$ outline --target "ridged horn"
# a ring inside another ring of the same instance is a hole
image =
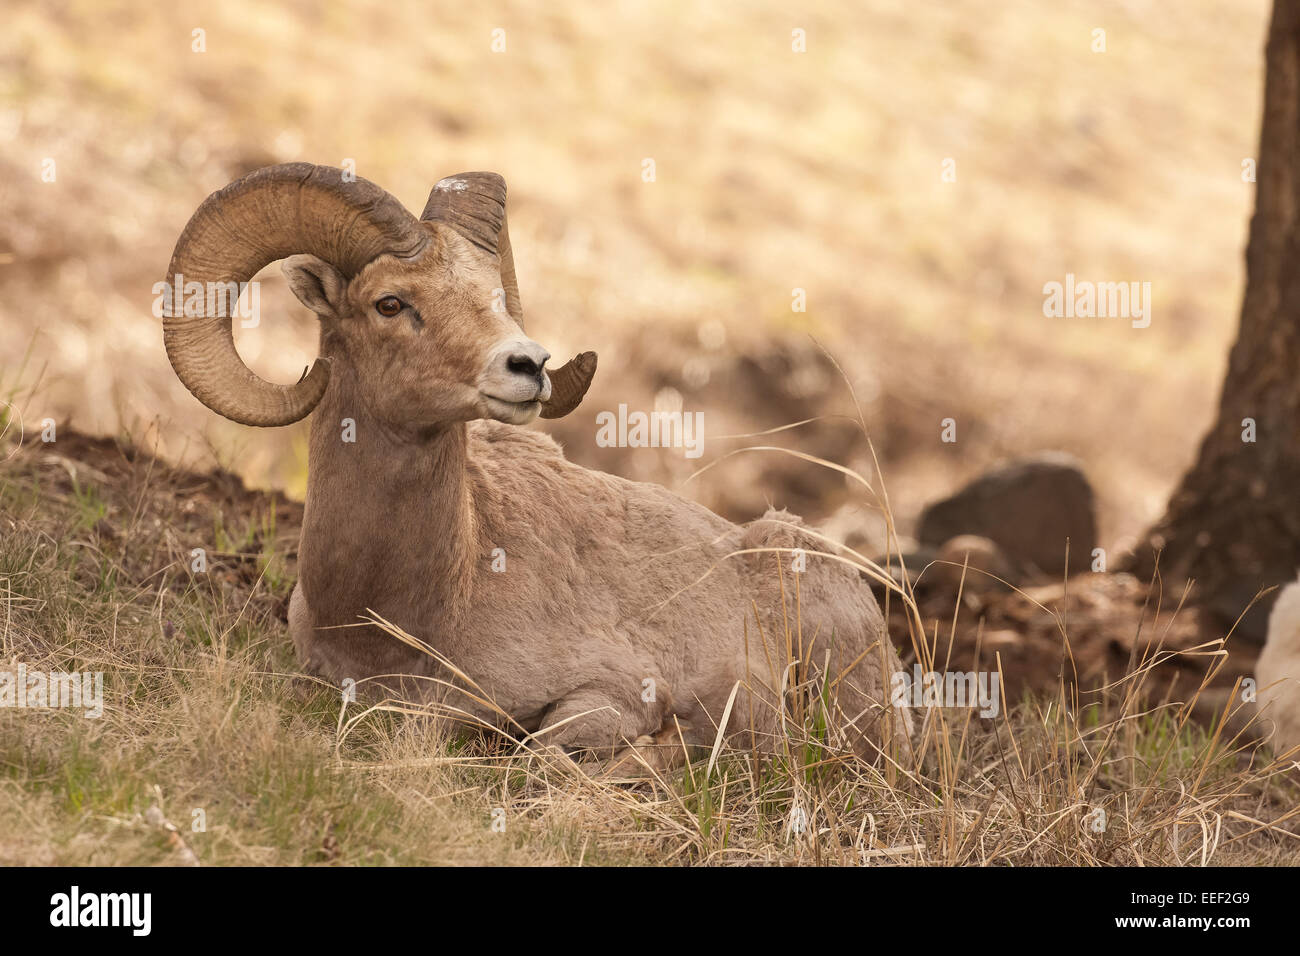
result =
[[[184,288],[197,281],[205,291],[221,283],[245,283],[267,264],[294,254],[312,254],[328,262],[350,279],[367,263],[384,254],[407,258],[418,255],[429,238],[414,216],[382,188],[362,178],[347,179],[343,170],[304,163],[290,163],[258,169],[212,194],[196,210],[177,241],[168,270],[167,290],[164,294],[164,338],[168,357],[178,377],[205,406],[234,421],[253,426],[283,426],[305,417],[322,398],[329,381],[328,362],[318,360],[307,375],[294,385],[267,383],[248,368],[239,356],[233,340],[233,301],[221,301],[210,315],[206,293],[203,306],[186,310]]]
[[[462,173],[442,179],[432,189],[420,219],[445,223],[479,248],[499,258],[501,278],[507,312],[524,329],[524,318],[508,231],[505,180],[495,172],[475,171]],[[585,396],[596,370],[597,358],[595,352],[583,352],[551,374],[552,398],[542,406],[541,417],[558,418],[574,410]]]
[[[547,419],[563,417],[576,409],[587,393],[595,373],[597,364],[597,355],[593,350],[580,353],[559,369],[551,373],[552,393],[550,400],[542,405],[540,416]]]

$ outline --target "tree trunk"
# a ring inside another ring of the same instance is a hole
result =
[[[1134,570],[1150,574],[1157,550],[1163,579],[1176,586],[1189,577],[1196,580],[1192,599],[1228,623],[1238,618],[1261,588],[1289,582],[1300,565],[1300,228],[1300,0],[1275,0],[1266,51],[1265,101],[1257,168],[1256,202],[1246,254],[1247,280],[1237,340],[1232,348],[1215,423],[1204,438],[1197,459],[1170,500],[1166,512],[1134,556]],[[1238,632],[1247,640],[1262,641],[1272,594],[1243,619]],[[1255,441],[1247,441],[1252,421]]]

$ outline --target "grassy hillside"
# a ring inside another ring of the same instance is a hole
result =
[[[481,736],[443,715],[372,703],[344,703],[338,690],[301,674],[283,631],[301,508],[279,495],[247,492],[233,475],[175,472],[145,451],[69,435],[57,455],[37,445],[8,460],[0,493],[0,659],[43,671],[103,671],[104,715],[90,719],[80,711],[0,708],[0,864],[341,864],[497,863],[816,864],[1263,864],[1300,862],[1300,791],[1282,763],[1238,736],[1188,721],[1186,710],[1150,691],[1150,662],[1142,659],[1106,706],[1063,707],[1061,700],[1026,701],[990,721],[943,709],[912,752],[870,768],[829,743],[811,704],[806,721],[790,723],[782,756],[760,760],[742,748],[696,753],[689,767],[634,786],[598,780],[562,761]],[[208,549],[206,571],[192,572],[195,542]]]

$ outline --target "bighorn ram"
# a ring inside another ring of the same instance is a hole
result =
[[[655,485],[635,483],[569,463],[551,438],[516,426],[572,412],[589,387],[597,357],[588,351],[549,374],[547,350],[526,336],[506,223],[504,180],[494,173],[467,173],[438,181],[419,220],[378,186],[328,167],[288,163],[255,171],[210,196],[194,214],[175,246],[168,283],[244,282],[278,258],[295,294],[321,320],[320,358],[299,383],[270,384],[248,370],[236,352],[230,317],[174,306],[164,321],[166,351],[178,377],[207,407],[237,422],[258,426],[286,425],[316,409],[310,432],[308,485],[297,582],[288,611],[291,635],[303,664],[335,681],[397,675],[402,694],[440,699],[502,726],[501,714],[469,696],[449,697],[445,665],[372,624],[356,625],[368,610],[401,627],[457,666],[521,728],[548,744],[607,755],[681,726],[687,744],[712,744],[730,700],[726,731],[767,752],[777,748],[782,703],[793,682],[805,677],[832,702],[839,741],[870,757],[905,740],[912,726],[908,713],[886,705],[885,679],[899,667],[872,592],[853,567],[811,555],[802,574],[791,572],[788,548],[820,549],[793,517],[774,511],[742,528]],[[343,441],[343,419],[354,421],[354,441]]]

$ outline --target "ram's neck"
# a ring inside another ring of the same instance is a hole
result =
[[[300,555],[300,576],[316,627],[353,623],[369,608],[413,634],[437,644],[440,631],[455,624],[468,605],[477,550],[476,521],[466,483],[467,428],[461,423],[418,437],[393,434],[367,412],[349,368],[336,362],[329,388],[313,416],[310,435],[308,488]]]

